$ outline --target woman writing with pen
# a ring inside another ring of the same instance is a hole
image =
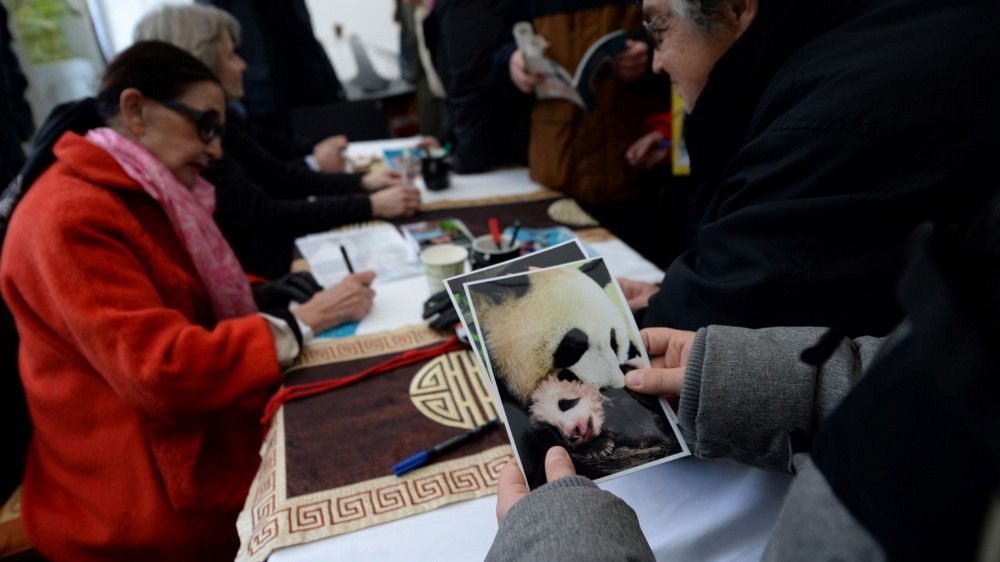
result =
[[[50,560],[232,560],[239,545],[234,523],[258,464],[262,430],[258,422],[265,400],[282,381],[281,367],[292,363],[312,333],[365,316],[371,305],[373,272],[358,272],[327,290],[307,286],[301,306],[291,312],[284,306],[260,313],[242,268],[211,219],[215,189],[199,176],[209,162],[220,157],[226,111],[223,90],[213,73],[189,54],[163,42],[139,42],[122,53],[106,68],[96,106],[105,125],[81,135],[66,131],[52,149],[55,160],[32,184],[10,216],[0,267],[0,290],[14,317],[20,338],[19,367],[34,428],[23,479],[22,513],[26,532],[34,547]]]

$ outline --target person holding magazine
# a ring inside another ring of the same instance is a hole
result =
[[[97,97],[79,103],[95,106],[102,123],[92,129],[63,114],[52,116],[40,130],[39,139],[59,138],[53,145],[37,145],[20,179],[4,192],[0,233],[5,233],[0,260],[0,289],[17,325],[19,365],[33,430],[24,472],[21,511],[28,538],[40,554],[50,560],[232,560],[239,545],[235,522],[259,463],[264,404],[313,333],[363,317],[371,307],[373,272],[358,272],[329,289],[307,288],[294,312],[281,305],[260,313],[244,271],[213,221],[214,187],[200,176],[208,163],[219,158],[226,119],[225,93],[215,74],[187,52],[162,42],[138,42],[118,55],[106,68]]]
[[[625,157],[629,146],[644,133],[645,117],[669,109],[668,81],[650,72],[651,48],[641,31],[641,9],[625,0],[601,0],[597,2],[517,0],[510,3],[508,20],[530,22],[533,32],[547,42],[542,55],[571,72],[575,71],[590,47],[611,32],[622,31],[626,37],[623,49],[614,54],[610,68],[598,73],[601,83],[598,88],[596,105],[591,113],[566,99],[540,97],[535,91],[545,78],[528,70],[523,50],[518,47],[511,30],[507,43],[498,50],[493,62],[493,75],[508,100],[532,100],[529,131],[528,158],[531,180],[572,197],[603,226],[644,254],[650,230],[657,221],[653,211],[657,205],[655,175],[633,167]]]

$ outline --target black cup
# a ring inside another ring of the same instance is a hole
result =
[[[521,248],[521,243],[517,241],[512,244],[509,237],[502,237],[499,247],[494,242],[491,235],[485,235],[477,237],[473,242],[470,256],[472,268],[477,269],[501,263],[520,256]]]
[[[424,155],[421,160],[421,173],[425,184],[428,190],[437,191],[445,189],[450,186],[449,174],[450,170],[450,166],[445,157],[441,156]]]

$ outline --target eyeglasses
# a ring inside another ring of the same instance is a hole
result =
[[[644,29],[658,48],[663,43],[665,34],[672,26],[675,19],[675,14],[671,11],[658,14],[650,20],[642,22]]]
[[[160,104],[189,118],[194,122],[199,137],[206,145],[216,138],[221,138],[225,130],[225,125],[221,121],[220,113],[214,109],[210,109],[203,111],[198,110],[184,104],[170,100],[155,100]]]

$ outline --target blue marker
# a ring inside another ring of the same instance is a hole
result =
[[[493,419],[486,423],[449,439],[435,446],[429,450],[418,453],[405,460],[393,465],[392,469],[396,476],[401,476],[408,472],[426,465],[434,458],[498,426],[500,421],[497,419]]]

